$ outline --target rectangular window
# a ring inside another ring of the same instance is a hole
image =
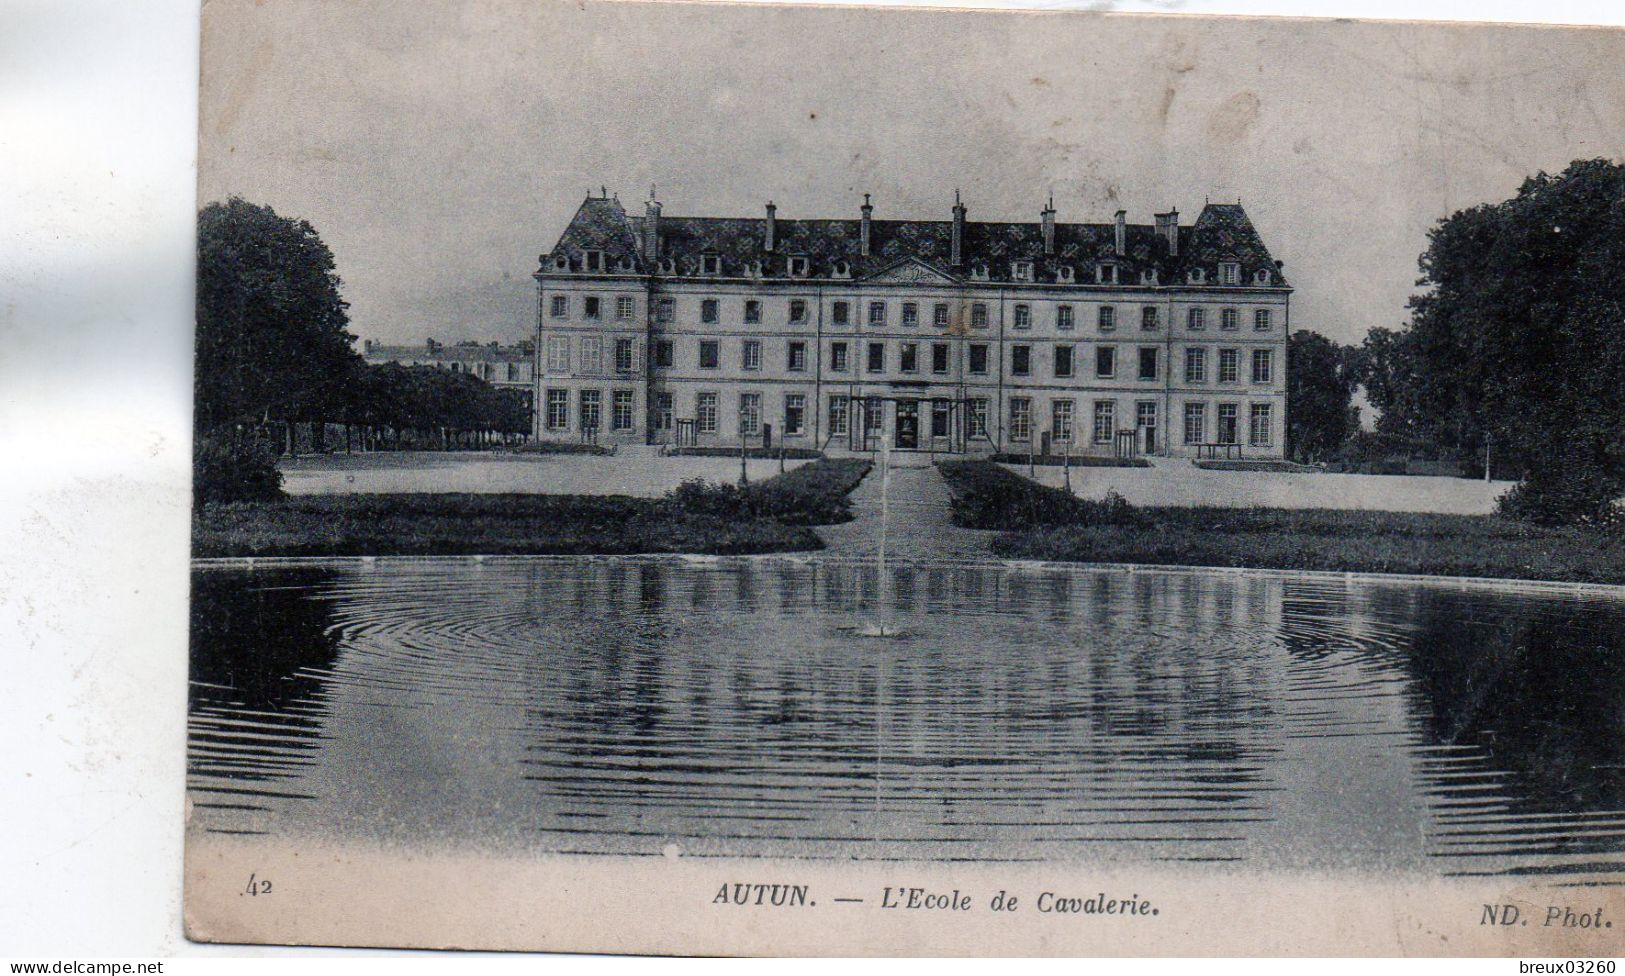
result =
[[[1071,444],[1073,436],[1075,403],[1071,400],[1053,400],[1052,405],[1052,441]]]
[[[885,344],[881,342],[872,342],[868,344],[867,357],[867,371],[871,373],[880,373],[885,371]]]
[[[806,371],[806,342],[799,341],[790,341],[787,345],[786,364],[788,371]]]
[[[548,429],[557,431],[567,429],[568,423],[569,391],[560,389],[548,389],[546,395],[546,424]]]
[[[1217,380],[1222,383],[1233,383],[1238,381],[1239,375],[1239,351],[1235,349],[1219,349]]]
[[[747,324],[756,324],[761,322],[761,304],[759,300],[750,299],[744,302],[743,322]]]
[[[672,429],[674,409],[674,395],[670,392],[656,392],[654,396],[654,405],[651,412],[651,427],[657,431],[668,431]]]
[[[1187,318],[1187,327],[1189,331],[1201,331],[1205,329],[1205,310],[1199,307],[1188,309]]]
[[[1251,404],[1250,409],[1250,445],[1257,447],[1269,447],[1272,443],[1272,415],[1271,404]]]
[[[1115,331],[1116,326],[1114,306],[1101,306],[1098,310],[1097,320],[1098,330],[1101,332],[1110,332]]]
[[[675,315],[675,301],[671,298],[658,298],[656,305],[656,318],[658,322],[668,323],[674,321]]]
[[[868,322],[870,326],[883,326],[886,321],[886,307],[884,302],[876,302],[869,303],[868,318]]]
[[[1023,303],[1018,303],[1013,306],[1013,329],[1024,330],[1031,328],[1031,310],[1030,305]]]
[[[941,329],[947,329],[949,326],[949,306],[945,303],[936,303],[933,308],[933,323],[936,328]]]
[[[987,437],[989,402],[986,397],[975,397],[970,399],[968,421],[967,426],[969,437]]]
[[[1074,376],[1074,347],[1070,345],[1056,345],[1054,349],[1054,377],[1059,378],[1068,378]]]
[[[787,436],[802,435],[804,430],[806,407],[806,399],[804,394],[786,394],[784,402],[783,434]]]
[[[701,264],[702,274],[709,275],[718,275],[721,271],[720,256],[716,255],[701,255]]]
[[[850,318],[849,307],[849,303],[845,301],[834,301],[831,307],[831,317],[834,324],[841,325],[845,325],[849,323]]]
[[[517,382],[520,378],[520,366],[516,363],[508,363],[506,366],[506,380],[509,382]]]
[[[570,341],[568,336],[550,336],[548,340],[547,347],[548,353],[547,368],[549,372],[557,373],[568,372],[570,367]]]
[[[712,369],[717,368],[719,364],[719,342],[715,340],[701,340],[699,344],[699,368]]]
[[[1143,381],[1153,381],[1158,378],[1159,356],[1159,350],[1155,347],[1141,347],[1138,351],[1138,380]]]
[[[1233,403],[1219,403],[1217,407],[1217,443],[1231,445],[1239,443],[1238,407]]]
[[[1095,401],[1094,405],[1093,426],[1093,439],[1096,444],[1108,444],[1112,442],[1115,426],[1115,401]]]
[[[1031,399],[1022,397],[1012,397],[1009,401],[1009,425],[1011,440],[1026,441],[1031,439]]]
[[[1205,439],[1205,405],[1200,403],[1186,403],[1184,410],[1184,444],[1193,445],[1204,443]]]
[[[1160,324],[1158,307],[1153,306],[1143,306],[1141,316],[1141,328],[1145,331],[1154,331],[1158,329]]]
[[[752,392],[739,394],[739,413],[740,433],[744,436],[754,436],[760,432],[761,417],[761,394]]]
[[[1012,276],[1014,280],[1027,282],[1033,280],[1033,262],[1029,261],[1016,261],[1012,263]]]
[[[1234,308],[1225,308],[1221,310],[1221,330],[1226,331],[1236,331],[1239,327],[1239,311]]]
[[[914,373],[918,371],[917,343],[902,343],[900,350],[899,370],[904,373]]]
[[[935,438],[948,437],[950,429],[950,402],[943,400],[933,400],[932,404],[931,423],[931,436]]]
[[[832,372],[845,372],[848,368],[848,346],[846,342],[831,342],[830,351],[830,368]]]
[[[1272,350],[1266,349],[1254,349],[1252,357],[1252,383],[1270,383],[1272,379]]]
[[[866,435],[871,436],[877,435],[882,431],[884,420],[884,401],[878,397],[871,397],[863,400],[864,426]]]
[[[1096,378],[1110,378],[1115,377],[1115,346],[1098,346],[1096,350]]]
[[[950,358],[950,348],[948,343],[934,343],[931,348],[932,358],[931,367],[933,374],[945,374],[949,372]]]
[[[1220,262],[1219,267],[1219,275],[1221,284],[1228,285],[1235,285],[1240,283],[1240,264],[1233,262]]]
[[[602,372],[603,368],[602,355],[602,341],[599,337],[589,336],[582,338],[581,347],[581,370],[587,373],[594,374]]]
[[[715,434],[718,430],[718,394],[714,392],[699,392],[696,397],[696,428],[698,433],[707,434]]]
[[[1011,349],[1011,376],[1029,376],[1031,371],[1031,350],[1029,345],[1013,345]]]
[[[805,257],[789,257],[787,260],[787,270],[789,275],[793,277],[803,277],[807,275],[809,264],[809,259]]]
[[[703,299],[701,303],[701,323],[712,324],[719,322],[719,301],[716,299]]]
[[[634,341],[629,338],[616,338],[614,348],[614,368],[617,373],[631,373],[634,367]]]
[[[911,328],[918,326],[918,308],[917,303],[911,302],[905,302],[902,307],[902,326]]]
[[[761,369],[761,341],[748,339],[742,341],[741,352],[741,369],[753,371]]]
[[[1268,309],[1257,309],[1254,314],[1254,327],[1256,331],[1268,331],[1271,327],[1271,311]]]
[[[584,318],[595,320],[601,318],[601,299],[596,296],[587,296],[584,300]]]
[[[1184,378],[1187,383],[1199,383],[1206,382],[1205,349],[1198,347],[1185,349],[1185,361]]]
[[[1136,404],[1136,427],[1141,430],[1157,428],[1157,403],[1153,401],[1141,401]],[[1148,445],[1148,449],[1154,449],[1154,445]]]
[[[968,371],[975,375],[986,375],[988,371],[988,357],[989,347],[984,344],[971,344],[968,349]]]
[[[789,303],[789,322],[797,324],[804,323],[807,318],[807,302],[803,299],[792,299]]]
[[[971,310],[972,328],[984,329],[988,327],[988,309],[985,303],[974,303]]]
[[[654,346],[654,365],[658,368],[672,368],[674,361],[673,341],[669,340],[656,340]]]
[[[551,316],[555,318],[562,318],[568,316],[568,297],[561,295],[552,296],[551,303]]]
[[[847,435],[849,431],[849,397],[840,395],[833,395],[829,397],[828,412],[828,430],[831,435]]]
[[[584,432],[595,432],[599,429],[601,421],[601,390],[581,390],[580,395],[580,429]]]
[[[620,320],[631,320],[635,313],[635,300],[629,296],[621,296],[617,298],[616,307],[616,317]]]
[[[612,394],[612,429],[618,431],[626,431],[634,429],[634,391],[628,390],[614,390]]]
[[[1057,305],[1056,314],[1056,329],[1063,331],[1071,331],[1074,327],[1074,311],[1073,306],[1067,304]]]

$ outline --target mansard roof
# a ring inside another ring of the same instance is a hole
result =
[[[775,249],[765,250],[765,218],[659,216],[657,265],[647,267],[640,250],[645,218],[627,214],[617,198],[587,197],[543,264],[564,256],[574,272],[583,270],[583,251],[602,251],[606,270],[621,269],[632,273],[701,276],[701,257],[720,257],[720,271],[710,277],[788,279],[787,257],[808,258],[807,279],[865,278],[912,258],[961,280],[1008,282],[1014,280],[1012,261],[1033,261],[1035,282],[1054,282],[1059,268],[1070,267],[1080,283],[1092,282],[1096,263],[1116,263],[1120,283],[1136,284],[1142,271],[1155,270],[1162,285],[1185,283],[1192,269],[1202,268],[1207,283],[1218,282],[1218,264],[1224,260],[1240,263],[1242,284],[1253,284],[1257,271],[1269,271],[1271,286],[1286,286],[1285,279],[1240,204],[1206,204],[1193,225],[1178,227],[1178,253],[1171,255],[1166,238],[1153,224],[1126,224],[1124,255],[1115,254],[1115,223],[1055,223],[1055,253],[1044,255],[1041,222],[965,221],[961,263],[951,263],[952,220],[872,220],[870,254],[862,255],[860,219],[775,219]]]

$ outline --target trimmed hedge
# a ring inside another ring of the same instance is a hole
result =
[[[1149,462],[1141,458],[1123,458],[1082,455],[1075,455],[1070,458],[1070,466],[1079,468],[1090,467],[1135,468],[1148,468],[1152,466]],[[987,459],[996,463],[1018,465],[1034,464],[1038,466],[1066,466],[1068,462],[1065,455],[1031,455],[1019,453],[995,453]]]
[[[775,460],[781,456],[788,460],[814,460],[824,458],[824,453],[815,449],[794,447],[788,448],[774,448],[750,447],[745,450],[746,458]],[[727,457],[738,458],[740,453],[738,448],[702,446],[668,448],[664,453],[669,456]]]
[[[696,479],[685,482],[665,497],[683,511],[729,518],[767,518],[789,525],[823,525],[849,521],[852,517],[848,495],[871,469],[872,463],[864,458],[821,459],[743,488],[729,483],[715,484]]]
[[[1043,486],[989,461],[954,461],[938,463],[938,470],[948,482],[952,493],[951,511],[954,524],[967,528],[1017,530],[1040,526],[1095,524],[1137,524],[1143,520],[1138,510],[1115,492],[1100,500],[1081,499],[1061,489]]]
[[[267,501],[283,497],[283,477],[277,466],[277,452],[269,443],[258,439],[229,440],[201,434],[194,438],[193,467],[193,508],[198,509],[211,504],[246,501]]]

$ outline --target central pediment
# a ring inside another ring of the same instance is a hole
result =
[[[927,284],[958,285],[958,280],[943,270],[914,257],[908,257],[866,276],[862,280],[872,283]]]

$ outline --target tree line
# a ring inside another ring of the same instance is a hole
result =
[[[194,425],[200,501],[213,490],[202,483],[204,468],[228,482],[217,497],[235,496],[234,478],[249,497],[264,496],[276,453],[295,450],[297,429],[303,424],[315,449],[326,449],[330,424],[343,428],[341,449],[477,447],[526,435],[530,428],[528,401],[520,391],[497,388],[474,375],[421,366],[367,364],[356,351],[333,255],[308,221],[280,217],[272,208],[234,198],[206,205],[199,211],[194,382]]]

